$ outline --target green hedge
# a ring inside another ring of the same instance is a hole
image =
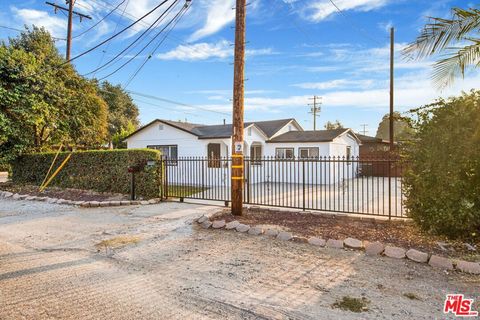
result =
[[[128,171],[129,166],[145,164],[149,160],[154,160],[156,164],[152,166],[145,166],[141,172],[136,173],[136,195],[145,198],[155,198],[160,196],[161,184],[160,160],[160,152],[156,150],[144,149],[105,150],[83,151],[74,152],[65,166],[52,181],[50,186],[91,190],[102,192],[108,192],[128,194],[130,191],[131,175]],[[23,155],[12,164],[12,181],[16,183],[41,184],[55,156],[54,152]],[[61,152],[57,159],[52,173],[59,166],[69,153]]]

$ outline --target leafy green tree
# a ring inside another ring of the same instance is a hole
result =
[[[327,130],[341,129],[345,127],[343,125],[339,120],[335,120],[334,122],[329,121],[328,120],[326,124],[325,122],[324,128]]]
[[[138,108],[133,101],[130,95],[118,85],[115,86],[106,81],[99,84],[99,92],[108,106],[108,140],[111,145],[116,148],[125,147],[125,145],[122,141],[122,139],[137,129],[139,125],[139,119],[138,121],[139,112]]]
[[[405,204],[411,217],[425,230],[433,233],[446,235],[452,238],[462,238],[479,239],[480,229],[480,91],[472,91],[467,94],[445,100],[441,99],[427,106],[414,110],[416,117],[414,124],[416,131],[414,138],[407,146],[404,151],[409,167],[404,180],[406,195]]]
[[[50,34],[42,28],[33,27],[33,29],[27,29],[17,37],[0,44],[0,163],[9,162],[23,152],[48,150],[51,146],[61,143],[94,147],[102,144],[105,140],[107,125],[107,107],[102,98],[98,95],[96,83],[80,77],[70,64],[66,64],[56,48]]]
[[[414,54],[419,59],[434,55],[438,53],[444,53],[443,57],[434,64],[433,80],[439,87],[443,87],[453,83],[455,77],[460,75],[464,77],[467,68],[476,68],[480,61],[480,39],[479,35],[480,27],[480,10],[472,8],[468,9],[452,8],[452,19],[436,18],[430,18],[430,22],[426,24],[417,39],[408,46],[404,51],[406,55],[410,55]]]
[[[407,117],[403,117],[399,112],[394,112],[393,116],[394,120],[394,141],[403,141],[411,139],[413,133],[413,129],[410,123],[410,121]],[[389,134],[390,126],[390,116],[391,115],[387,114],[383,116],[382,120],[379,124],[376,134],[376,137],[385,140],[390,140],[390,132]]]

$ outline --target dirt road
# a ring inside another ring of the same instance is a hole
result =
[[[204,212],[210,212],[218,208],[192,204],[166,203],[150,206],[83,209],[37,202],[0,200],[0,319],[411,319],[445,318],[441,311],[445,294],[451,292],[463,293],[478,300],[480,289],[479,277],[445,273],[420,264],[383,258],[371,258],[357,252],[316,248],[305,244],[280,242],[274,240],[224,231],[207,231],[191,224],[191,220]],[[359,314],[334,308],[331,304],[345,296],[369,299],[368,311]],[[114,250],[95,246],[100,240],[133,237],[139,241]],[[405,293],[412,293],[421,300],[410,300]]]

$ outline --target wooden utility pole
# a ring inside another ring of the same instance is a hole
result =
[[[67,5],[68,3],[68,8],[55,4],[57,3],[48,2],[47,0],[46,4],[51,6],[54,7],[54,10],[56,14],[58,10],[60,10],[68,12],[67,35],[66,54],[66,60],[69,61],[71,56],[72,29],[73,23],[73,15],[77,15],[80,19],[80,23],[84,18],[92,20],[91,16],[80,13],[73,10],[75,0],[66,0]]]
[[[310,100],[313,100],[313,104],[309,104],[310,107],[311,105],[311,109],[310,113],[313,114],[313,129],[315,132],[316,128],[316,118],[318,117],[321,110],[321,97],[315,95],[312,99],[311,97]]]
[[[232,144],[231,194],[232,208],[232,215],[242,215],[243,203],[244,171],[243,150],[244,143],[243,139],[244,123],[244,79],[245,47],[246,19],[246,0],[236,0],[236,15],[235,38],[234,67],[233,107]]]
[[[394,29],[393,26],[390,30],[390,105],[389,128],[389,133],[390,149],[391,153],[394,149]]]

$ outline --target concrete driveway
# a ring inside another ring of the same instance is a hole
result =
[[[320,249],[305,244],[280,242],[270,239],[223,231],[205,231],[190,221],[202,213],[215,211],[218,207],[182,203],[164,203],[150,206],[83,209],[37,202],[18,201],[1,199],[0,204],[0,319],[408,319],[446,318],[441,313],[446,292],[464,293],[469,297],[478,299],[480,288],[479,277],[445,273],[410,261],[367,257],[360,253],[333,249]],[[365,298],[370,301],[368,312],[356,313],[333,308],[331,304],[345,296]],[[140,241],[113,250],[94,246],[101,241],[119,237],[134,237]],[[414,293],[421,300],[409,300],[405,293]]]

